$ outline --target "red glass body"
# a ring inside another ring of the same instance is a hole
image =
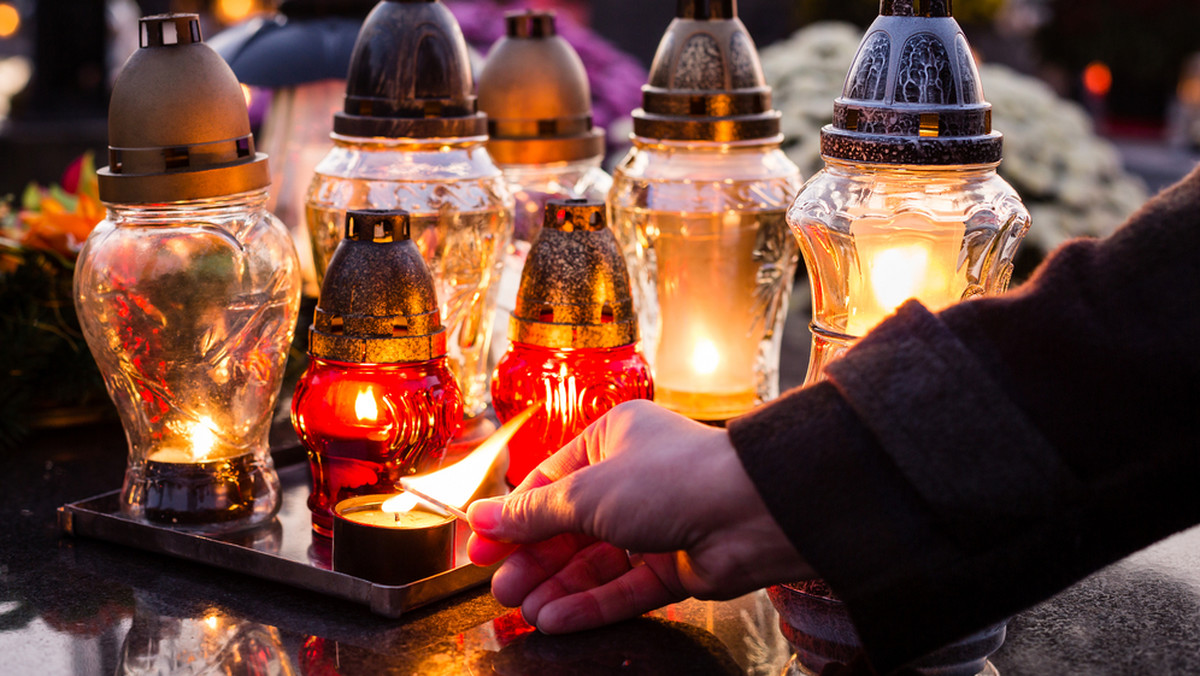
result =
[[[653,382],[650,368],[636,344],[612,348],[553,349],[513,342],[497,367],[491,386],[493,405],[498,418],[502,423],[539,401],[543,405],[521,428],[508,443],[510,462],[506,478],[514,487],[542,461],[572,439],[588,425],[619,403],[636,399],[653,399]]]
[[[359,364],[313,358],[298,384],[292,406],[293,425],[308,451],[313,481],[309,502],[315,532],[330,537],[332,533],[332,509],[338,501],[359,495],[396,492],[395,484],[402,476],[437,469],[462,419],[462,395],[444,357],[427,361],[398,364]]]

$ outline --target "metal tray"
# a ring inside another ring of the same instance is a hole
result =
[[[94,538],[199,562],[325,594],[369,606],[372,612],[395,619],[408,611],[445,598],[488,581],[496,567],[478,567],[468,562],[465,547],[469,529],[458,527],[454,567],[436,575],[404,585],[383,585],[331,570],[328,540],[313,537],[307,501],[310,488],[307,463],[296,463],[278,469],[282,491],[281,510],[273,522],[253,531],[219,536],[203,536],[126,518],[119,513],[118,491],[112,491],[58,508],[58,522],[61,533],[73,536]]]

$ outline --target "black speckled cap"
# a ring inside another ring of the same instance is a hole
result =
[[[650,69],[649,81],[643,88],[643,106],[633,112],[634,134],[643,138],[730,142],[775,138],[780,132],[780,113],[772,108],[770,87],[766,85],[756,48],[743,23],[737,18],[736,0],[678,0],[676,17],[669,26],[660,43]]]
[[[997,162],[1001,159],[1002,134],[991,129],[991,105],[984,99],[977,68],[965,35],[952,16],[951,0],[881,0],[880,15],[867,31],[845,81],[842,96],[835,101],[833,123],[821,129],[822,156],[853,161],[889,164],[936,165],[980,164]]]
[[[580,199],[549,200],[546,205],[544,226],[531,246],[522,274],[515,308],[510,320],[509,336],[513,341],[548,348],[611,348],[635,343],[638,338],[638,319],[634,311],[630,280],[625,262],[614,234],[606,225],[604,201]]]
[[[377,210],[347,211],[345,236],[336,249],[326,271],[310,332],[310,354],[314,357],[352,363],[403,363],[429,360],[446,354],[446,341],[432,276],[410,235],[410,221],[408,212]]]
[[[367,17],[356,40],[348,72],[344,110],[335,114],[333,128],[335,133],[357,137],[432,138],[486,136],[486,116],[477,110],[473,79],[465,40],[457,21],[446,6],[436,0],[382,0]]]

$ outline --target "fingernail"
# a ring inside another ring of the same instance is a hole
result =
[[[498,525],[501,519],[503,504],[502,499],[488,499],[476,501],[468,508],[468,516],[472,529],[479,533],[487,533],[493,531]]]

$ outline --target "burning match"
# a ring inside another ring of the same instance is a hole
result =
[[[463,521],[467,521],[467,514],[462,510],[447,504],[428,495],[413,487],[411,479],[408,476],[400,479],[399,483],[401,488],[415,497],[428,504]]]

